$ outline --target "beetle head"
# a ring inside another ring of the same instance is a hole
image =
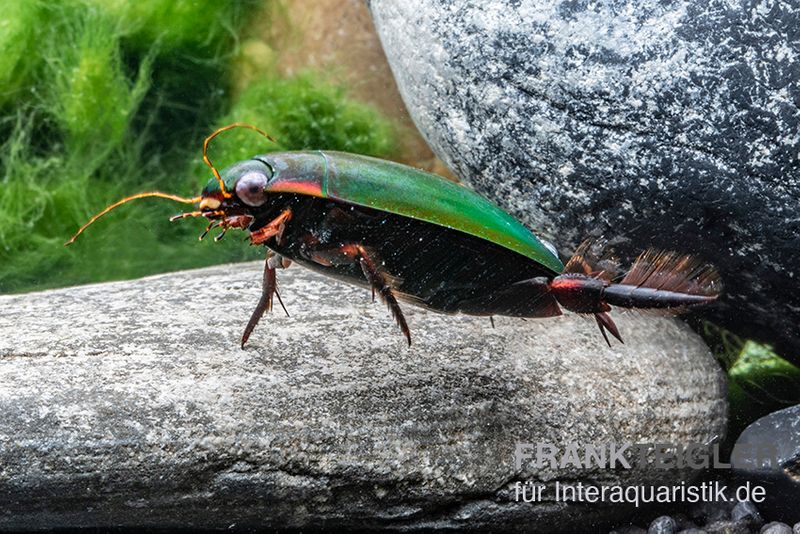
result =
[[[220,179],[212,178],[203,189],[199,204],[200,212],[191,212],[177,217],[202,215],[212,221],[200,239],[211,229],[218,226],[224,231],[216,239],[220,238],[228,228],[247,228],[254,220],[253,212],[266,203],[268,199],[267,186],[273,175],[273,169],[265,160],[258,158],[237,163],[223,170],[220,174]]]
[[[221,181],[214,178],[210,180],[202,191],[200,206],[201,210],[206,209],[216,209],[225,203],[234,206],[258,207],[264,204],[267,199],[266,188],[273,175],[273,169],[265,160],[258,158],[237,163],[223,170],[221,174]],[[224,190],[220,184],[224,184]]]
[[[187,204],[199,204],[199,210],[180,214],[169,220],[175,220],[190,217],[203,216],[211,221],[200,238],[201,240],[215,226],[223,230],[214,240],[219,240],[229,228],[246,228],[254,221],[253,210],[267,203],[267,185],[273,174],[273,169],[264,158],[257,158],[239,163],[225,169],[221,175],[208,157],[209,142],[222,132],[235,128],[246,128],[255,131],[273,142],[273,138],[261,130],[249,124],[235,123],[218,129],[205,139],[203,146],[203,159],[213,173],[214,178],[210,180],[199,197],[187,198],[158,191],[139,193],[122,199],[108,206],[96,214],[76,232],[66,245],[72,244],[83,231],[101,217],[120,206],[133,200],[151,197],[163,198]]]

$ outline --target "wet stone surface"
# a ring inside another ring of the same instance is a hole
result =
[[[370,527],[539,528],[556,524],[569,531],[626,517],[628,509],[514,501],[514,485],[519,480],[621,484],[672,483],[679,474],[673,471],[514,467],[515,443],[708,443],[723,435],[726,415],[724,378],[699,336],[676,320],[617,314],[615,319],[627,343],[606,347],[593,322],[571,315],[545,320],[497,319],[493,330],[487,318],[439,315],[404,306],[415,344],[409,349],[383,305],[371,302],[367,290],[345,286],[296,267],[280,273],[281,294],[292,318],[273,312],[256,330],[246,350],[238,348],[239,337],[260,292],[261,264],[238,264],[140,279],[0,298],[0,448],[0,529],[112,526],[278,527]]]

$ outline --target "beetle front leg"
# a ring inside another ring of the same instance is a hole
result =
[[[287,315],[288,314],[277,290],[276,268],[286,268],[292,263],[273,251],[269,250],[266,257],[262,288],[262,293],[260,299],[249,320],[242,337],[241,344],[242,349],[265,312],[272,310],[273,302],[273,296],[277,296],[279,302]]]
[[[286,223],[291,220],[292,214],[291,209],[287,208],[273,220],[266,225],[259,229],[250,233],[250,240],[252,245],[257,245],[264,244],[272,238],[275,237],[278,244],[280,244]]]

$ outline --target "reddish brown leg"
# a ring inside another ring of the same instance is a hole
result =
[[[265,312],[272,310],[273,302],[273,295],[277,297],[287,317],[288,313],[277,291],[276,268],[286,268],[290,263],[272,251],[268,251],[265,266],[263,278],[262,293],[260,299],[249,320],[242,337],[241,344],[242,349]]]
[[[250,233],[250,240],[252,245],[257,245],[264,244],[273,237],[275,237],[277,242],[280,243],[285,226],[292,216],[291,210],[287,208],[273,220],[263,227],[255,231]]]
[[[608,313],[602,312],[593,314],[595,318],[602,335],[610,348],[612,346],[606,333],[606,329],[617,339],[624,344],[620,334],[614,322]]]
[[[549,284],[550,290],[560,304],[569,310],[578,313],[592,313],[603,336],[608,345],[612,346],[605,331],[609,332],[622,343],[623,341],[613,320],[607,312],[611,310],[611,306],[604,300],[604,293],[611,284],[607,280],[579,273],[568,273],[555,277]]]
[[[328,266],[333,265],[345,265],[358,262],[372,289],[373,298],[376,292],[387,305],[395,320],[408,341],[409,347],[411,343],[410,330],[393,291],[393,277],[384,270],[373,253],[360,244],[346,244],[334,249],[312,251],[310,255],[312,260],[322,265]]]

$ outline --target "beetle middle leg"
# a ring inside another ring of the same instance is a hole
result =
[[[249,320],[242,337],[241,344],[242,349],[265,312],[272,310],[273,302],[273,296],[277,296],[279,302],[287,315],[288,314],[277,290],[276,268],[287,268],[291,262],[287,259],[269,250],[266,257],[261,297]],[[279,216],[263,227],[251,233],[250,238],[253,245],[263,244],[273,238],[280,244],[286,223],[291,219],[292,212],[287,207]]]
[[[288,268],[291,263],[291,261],[270,250],[267,254],[264,271],[261,297],[249,320],[242,337],[241,344],[242,349],[265,312],[272,310],[273,302],[273,296],[277,296],[278,300],[287,316],[289,315],[277,290],[276,268]]]
[[[348,243],[336,248],[318,248],[310,250],[306,253],[311,260],[325,266],[338,265],[359,264],[372,289],[373,301],[376,292],[386,304],[407,340],[410,347],[411,343],[410,330],[394,293],[394,288],[398,280],[385,270],[375,253],[365,246],[355,243]]]

